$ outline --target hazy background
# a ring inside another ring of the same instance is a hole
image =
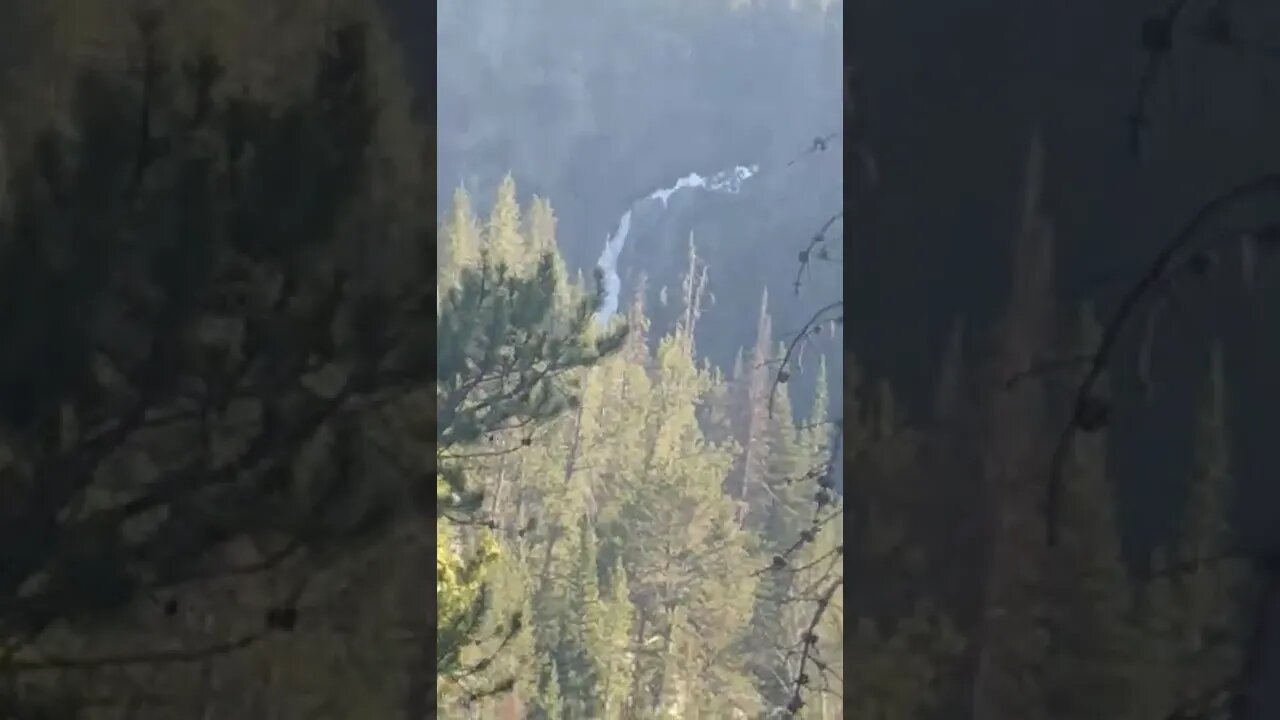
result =
[[[409,72],[423,88],[435,82],[437,117],[437,200],[442,208],[459,184],[471,191],[478,209],[484,211],[499,180],[510,171],[523,199],[535,194],[550,199],[559,220],[557,237],[571,270],[592,268],[621,216],[634,202],[694,171],[706,176],[739,165],[760,165],[760,174],[745,182],[738,196],[687,190],[673,196],[665,213],[654,205],[638,209],[619,266],[624,307],[644,273],[656,326],[663,330],[678,306],[657,301],[664,285],[675,295],[686,266],[689,234],[709,266],[710,293],[715,296],[699,328],[700,351],[728,370],[739,347],[752,343],[763,289],[768,288],[775,329],[781,339],[842,290],[839,264],[819,265],[797,299],[793,290],[800,249],[842,203],[842,181],[839,139],[824,153],[809,154],[790,168],[786,165],[810,148],[813,138],[841,130],[842,5],[828,2],[702,3],[483,0],[441,5],[437,15],[437,44],[405,30]],[[428,6],[390,1],[400,29],[426,26]],[[436,53],[436,77],[424,76],[426,53]],[[800,378],[797,397],[808,397],[812,378]]]

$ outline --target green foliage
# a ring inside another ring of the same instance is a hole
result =
[[[845,688],[849,698],[846,708],[853,717],[877,717],[891,719],[920,717],[924,711],[943,701],[938,692],[942,662],[959,655],[965,645],[952,623],[925,604],[920,604],[908,615],[891,624],[864,617],[849,618],[853,625],[850,651],[855,671],[849,675],[854,684]]]
[[[475,219],[469,194],[462,188],[457,188],[454,193],[450,210],[437,236],[437,291],[442,298],[455,287],[460,278],[461,268],[473,268],[480,264],[482,246],[480,232]]]
[[[534,708],[538,714],[534,716],[546,720],[557,720],[563,716],[559,682],[559,672],[554,660],[552,660],[545,675],[541,691],[534,704]]]
[[[53,572],[47,593],[8,607],[0,621],[5,634],[37,633],[59,618],[123,607],[148,585],[166,586],[196,574],[210,552],[240,533],[278,533],[316,546],[376,529],[391,511],[387,488],[356,471],[366,421],[355,406],[390,387],[427,383],[431,366],[412,356],[413,332],[392,339],[395,325],[429,321],[429,316],[374,289],[360,273],[339,271],[337,259],[350,247],[343,220],[362,206],[361,181],[377,108],[368,87],[365,36],[359,25],[338,30],[316,63],[313,93],[278,109],[258,99],[216,93],[221,63],[207,54],[179,61],[164,54],[155,37],[156,15],[139,19],[140,79],[87,71],[78,84],[74,133],[48,129],[14,175],[14,212],[0,224],[0,296],[13,311],[0,320],[5,353],[0,360],[0,424],[11,459],[5,483],[7,519],[0,533],[0,594],[12,598],[32,575]],[[104,592],[90,598],[73,578],[98,575]],[[142,456],[149,470],[117,474],[112,467]],[[71,573],[58,567],[70,553],[80,568]],[[311,469],[317,455],[329,457],[327,470]]]
[[[1146,585],[1144,596],[1143,655],[1146,670],[1137,680],[1144,688],[1158,687],[1157,701],[1147,701],[1166,714],[1184,706],[1199,710],[1207,696],[1234,674],[1240,666],[1246,636],[1240,623],[1242,603],[1248,598],[1252,577],[1239,561],[1217,559],[1230,545],[1227,508],[1231,490],[1230,450],[1228,444],[1225,370],[1221,346],[1215,344],[1210,353],[1210,367],[1197,410],[1193,448],[1193,459],[1183,523],[1176,552],[1160,551],[1151,565],[1156,578]]]
[[[509,450],[532,447],[527,435],[516,441],[509,432],[547,425],[582,402],[576,391],[582,373],[620,348],[627,332],[624,326],[600,336],[593,320],[599,297],[579,291],[580,301],[572,303],[552,237],[542,237],[543,252],[534,266],[519,261],[518,253],[528,249],[521,227],[513,182],[504,184],[484,236],[477,239],[466,193],[459,189],[447,227],[452,239],[451,264],[441,269],[442,279],[457,278],[440,299],[436,341],[436,438],[442,483],[438,483],[436,511],[441,520],[466,523],[482,515],[486,500],[485,485],[469,490],[466,476],[486,478],[493,472],[500,479],[543,465],[534,457],[507,458]],[[531,648],[517,651],[513,640],[518,637],[547,646],[545,622],[533,633],[520,622],[529,592],[539,584],[527,572],[509,571],[500,616],[511,618],[482,631],[481,623],[496,579],[490,573],[473,593],[464,617],[471,621],[446,638],[446,625],[440,624],[440,644],[457,653],[466,644],[484,665],[480,671],[442,665],[438,676],[445,680],[494,675],[505,665],[514,689],[533,681],[522,662]],[[567,707],[592,703],[594,677],[592,649],[600,629],[592,618],[599,605],[594,566],[575,575],[581,585],[566,597],[577,624],[558,625],[569,634],[557,640],[565,649],[555,688],[556,702]],[[468,462],[486,444],[499,457],[494,463]],[[536,211],[539,232],[551,231],[549,204]],[[533,607],[535,619],[547,616],[544,606]],[[501,661],[491,661],[483,649],[502,655]],[[584,547],[594,565],[594,542]]]
[[[1105,437],[1084,437],[1075,445],[1064,485],[1063,509],[1065,521],[1060,544],[1047,575],[1045,594],[1048,599],[1047,619],[1050,630],[1050,644],[1045,673],[1046,701],[1066,718],[1091,718],[1103,716],[1123,716],[1135,700],[1130,676],[1137,661],[1137,633],[1130,625],[1132,585],[1124,563],[1107,472]],[[1078,330],[1069,349],[1080,354],[1095,346],[1101,330],[1090,309],[1082,310]]]
[[[602,642],[598,655],[601,671],[599,686],[603,704],[602,717],[606,720],[621,719],[630,688],[633,620],[635,612],[631,602],[625,567],[618,561],[610,571],[610,588],[605,598],[605,608],[603,622]]]
[[[531,259],[535,259],[539,256],[531,252],[531,248],[521,233],[521,213],[516,193],[515,183],[511,175],[507,174],[497,188],[497,193],[484,229],[485,237],[485,253],[488,261],[496,265],[503,265],[518,273],[524,271]]]
[[[930,718],[971,711],[973,663],[992,659],[991,697],[1027,688],[1063,718],[1160,718],[1238,665],[1241,568],[1217,562],[1136,584],[1122,560],[1103,433],[1080,442],[1070,457],[1061,548],[1047,556],[1013,532],[1035,526],[1015,472],[1037,454],[1043,422],[1033,393],[970,393],[991,379],[968,372],[958,328],[941,364],[935,423],[923,428],[910,415],[915,400],[878,381],[866,402],[849,360],[844,401],[854,536],[846,540],[837,501],[818,484],[832,443],[827,365],[819,359],[811,414],[797,424],[798,382],[770,389],[778,350],[768,301],[762,298],[753,343],[727,376],[705,364],[694,339],[706,287],[694,253],[674,331],[647,317],[643,282],[621,325],[597,327],[598,289],[569,281],[551,202],[537,197],[524,208],[509,174],[481,219],[462,188],[439,218],[423,216],[431,149],[414,126],[382,32],[361,3],[186,2],[157,25],[108,0],[73,0],[0,11],[0,56],[20,45],[41,57],[1,81],[16,99],[0,108],[6,138],[0,208],[0,409],[0,638],[19,647],[0,660],[0,704],[70,714],[91,699],[85,717],[429,717],[535,718],[760,717],[785,707],[805,653],[804,718]],[[1224,547],[1231,478],[1223,361],[1216,351],[1200,412],[1183,535],[1163,555],[1185,563]],[[675,19],[712,27],[720,9],[626,7],[620,27],[664,28]],[[1031,356],[1045,328],[1012,320],[995,365]],[[1044,638],[1047,654],[986,653],[1000,636]],[[949,502],[966,491],[994,502],[962,519]],[[436,322],[428,315],[431,230],[436,230]],[[1090,316],[1072,332],[1072,355],[1097,340]],[[988,592],[999,576],[1033,580],[1006,594]],[[746,25],[731,24],[705,36],[738,43]],[[851,566],[857,594],[833,583]],[[435,475],[434,512],[427,513],[426,477]],[[435,555],[436,588],[427,587],[427,556]],[[165,48],[209,48],[186,58]]]
[[[605,642],[604,609],[599,591],[595,533],[584,515],[579,523],[577,560],[569,580],[567,596],[567,614],[562,625],[558,657],[562,659],[559,666],[566,681],[563,686],[566,698],[572,698],[571,707],[574,715],[586,717],[598,717],[602,705],[601,684],[604,665],[608,658]]]
[[[386,95],[377,28],[357,11],[334,12],[313,36],[290,34],[292,90],[247,84],[243,58],[207,51],[234,40],[184,44],[183,15],[211,10],[209,4],[187,3],[172,13],[132,12],[135,4],[68,2],[53,19],[70,22],[65,66],[54,72],[46,55],[33,57],[31,77],[48,81],[55,98],[5,108],[8,201],[0,222],[0,293],[10,310],[0,322],[0,492],[5,498],[0,525],[0,633],[6,646],[4,700],[20,715],[27,690],[38,694],[45,679],[112,709],[125,704],[150,717],[253,716],[262,694],[279,691],[307,713],[315,687],[339,677],[354,685],[336,708],[381,716],[401,688],[399,672],[370,682],[324,665],[338,647],[358,658],[383,637],[373,631],[336,638],[323,630],[326,604],[341,596],[354,619],[389,600],[383,593],[344,597],[335,575],[354,573],[397,523],[415,521],[412,501],[431,463],[420,463],[412,482],[372,448],[373,436],[395,445],[408,435],[403,427],[384,428],[379,410],[430,385],[433,371],[426,247],[407,242],[426,235],[433,220],[379,195],[393,184],[406,194],[423,192],[408,164],[383,165],[397,106]],[[186,653],[241,691],[216,700],[201,690],[200,663],[166,660],[166,653]],[[122,668],[117,672],[34,672],[44,657],[63,654],[62,665]],[[305,678],[277,669],[292,649],[315,658]],[[411,132],[395,141],[404,157],[420,158]],[[145,691],[154,675],[171,695],[162,702]],[[383,662],[402,663],[400,647],[385,647]],[[299,625],[309,628],[306,642],[285,643]],[[392,278],[380,272],[389,263],[405,270]],[[8,684],[12,672],[40,681]],[[382,699],[358,705],[376,687]]]
[[[447,295],[442,304],[437,332],[437,419],[441,447],[473,443],[504,428],[513,420],[537,422],[555,417],[576,400],[560,382],[568,371],[590,365],[621,346],[626,328],[595,338],[592,328],[597,299],[584,300],[562,315],[556,303],[559,281],[551,255],[545,255],[532,276],[514,275],[502,264],[463,269],[458,287]],[[568,328],[560,329],[567,316]]]
[[[437,525],[436,538],[436,619],[438,626],[436,659],[437,674],[443,677],[454,676],[462,671],[461,656],[465,645],[471,642],[490,607],[489,590],[482,581],[499,556],[499,548],[492,536],[484,536],[479,549],[465,559],[453,547],[455,542],[446,524]]]

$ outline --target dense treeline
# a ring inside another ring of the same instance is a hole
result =
[[[785,392],[773,417],[768,416],[770,360],[778,356],[765,306],[756,345],[728,378],[698,360],[691,337],[705,292],[703,267],[692,247],[679,299],[683,321],[662,338],[651,334],[641,295],[625,315],[629,333],[617,354],[562,380],[574,394],[565,414],[538,427],[488,435],[471,450],[448,455],[443,466],[465,468],[485,489],[483,520],[495,527],[500,551],[491,568],[493,627],[489,639],[463,652],[463,662],[476,664],[501,645],[504,649],[444,697],[465,699],[472,684],[516,680],[512,694],[486,700],[481,717],[753,717],[773,706],[784,706],[804,619],[781,599],[789,593],[812,592],[811,583],[828,566],[840,563],[842,541],[838,520],[821,524],[808,547],[789,561],[804,571],[757,575],[811,524],[814,469],[824,462],[830,433],[824,364],[813,418],[800,428],[793,420]],[[475,261],[534,272],[539,252],[554,251],[554,215],[545,200],[535,199],[523,219],[510,178],[500,187],[490,216],[481,224],[470,212],[470,199],[459,189],[441,237],[444,247],[442,288],[453,284],[455,274]],[[825,681],[841,686],[840,615],[833,612],[819,632]],[[494,531],[464,525],[447,531],[461,547],[483,547]],[[508,639],[502,626],[509,614],[526,610],[529,622],[515,638]],[[814,717],[841,717],[840,703],[826,696]],[[833,515],[834,497],[820,510]]]
[[[460,464],[486,483],[485,520],[498,528],[494,545],[509,554],[493,568],[494,606],[532,618],[526,634],[504,644],[513,664],[481,663],[486,671],[514,683],[510,694],[475,701],[479,717],[654,717],[756,716],[786,706],[806,616],[797,601],[830,553],[838,555],[851,585],[822,626],[838,644],[821,647],[833,693],[813,692],[799,716],[915,718],[992,717],[1162,718],[1183,707],[1225,713],[1225,683],[1241,660],[1241,612],[1253,591],[1245,568],[1217,558],[1230,540],[1231,467],[1223,356],[1214,351],[1196,418],[1195,465],[1188,471],[1186,509],[1177,540],[1135,567],[1123,552],[1103,427],[1078,444],[1068,465],[1063,542],[1052,549],[1044,544],[1043,476],[1068,390],[1058,373],[1025,373],[1048,357],[1073,357],[1096,344],[1100,329],[1089,307],[1069,313],[1054,302],[1052,232],[1036,198],[1042,161],[1036,147],[1029,162],[1022,228],[1012,244],[1008,309],[980,345],[969,342],[960,323],[939,366],[933,415],[915,420],[903,415],[888,384],[860,377],[850,357],[843,427],[852,462],[836,518],[847,512],[856,538],[846,557],[842,527],[831,524],[809,535],[817,486],[814,470],[825,461],[827,400],[817,398],[810,418],[793,419],[786,384],[771,415],[766,399],[780,354],[764,299],[756,341],[727,376],[701,366],[687,330],[698,321],[703,274],[692,247],[678,309],[682,321],[665,337],[650,337],[642,291],[627,314],[630,333],[620,353],[580,372],[573,409],[540,429],[487,438]],[[523,235],[512,181],[502,184],[487,222],[474,218],[466,192],[458,191],[442,233],[448,258],[499,257],[525,246],[506,264],[528,267],[554,217],[541,199],[530,206]],[[477,660],[502,644],[500,621],[469,654]],[[466,529],[456,542],[481,548],[490,531]],[[774,560],[799,539],[805,559]]]
[[[75,0],[62,4],[10,4],[0,28],[33,59],[5,54],[0,235],[0,715],[18,718],[769,717],[791,703],[799,650],[810,652],[801,718],[1163,718],[1180,706],[1221,706],[1220,682],[1240,663],[1239,607],[1253,592],[1247,572],[1229,562],[1206,562],[1228,542],[1232,468],[1226,358],[1216,351],[1207,364],[1179,537],[1136,568],[1122,550],[1104,427],[1078,445],[1068,467],[1061,546],[1044,546],[1040,476],[1066,399],[1055,374],[1011,377],[1097,340],[1092,312],[1055,303],[1052,227],[1039,206],[1040,160],[1033,151],[1003,317],[979,335],[958,324],[939,366],[932,415],[904,414],[901,390],[860,373],[852,352],[839,368],[814,359],[774,388],[785,332],[773,326],[777,300],[754,287],[755,338],[717,338],[746,346],[727,373],[708,363],[700,344],[715,283],[699,243],[680,248],[681,281],[634,292],[629,310],[607,328],[596,324],[597,283],[568,273],[550,200],[522,201],[510,177],[483,203],[461,191],[433,218],[430,144],[416,124],[378,13],[361,3],[185,3],[171,14],[138,13],[108,0]],[[842,495],[823,485],[834,416],[841,418],[849,465]],[[811,608],[833,565],[849,580],[813,628]],[[651,319],[660,308],[674,321],[660,331]]]
[[[989,331],[975,335],[958,321],[937,367],[932,415],[912,422],[895,409],[892,392],[883,384],[863,403],[847,398],[845,412],[871,418],[885,446],[865,448],[849,472],[848,508],[862,548],[899,546],[891,564],[858,563],[847,570],[851,578],[874,578],[845,611],[855,616],[927,597],[952,617],[965,648],[942,671],[942,692],[933,712],[888,715],[893,717],[1162,718],[1184,711],[1225,718],[1228,681],[1239,662],[1246,629],[1239,624],[1255,590],[1246,569],[1219,557],[1232,541],[1229,523],[1232,483],[1225,367],[1221,352],[1213,353],[1196,418],[1195,464],[1169,485],[1188,488],[1177,536],[1148,560],[1134,564],[1123,546],[1114,492],[1120,482],[1108,465],[1106,418],[1091,425],[1066,460],[1061,543],[1046,546],[1043,503],[1046,475],[1072,391],[1073,359],[1096,347],[1101,330],[1091,308],[1066,309],[1056,300],[1053,227],[1039,200],[1045,170],[1041,147],[1035,142],[1028,159],[1017,235],[1010,246],[1006,307]],[[924,551],[912,554],[908,540]]]

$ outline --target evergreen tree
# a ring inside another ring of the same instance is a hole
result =
[[[559,590],[569,558],[554,551],[573,505],[563,502],[575,496],[573,464],[579,451],[572,449],[568,460],[543,447],[513,458],[507,450],[533,448],[528,435],[513,437],[509,432],[544,424],[554,433],[554,421],[570,411],[572,433],[582,435],[583,399],[571,391],[569,380],[623,345],[625,326],[605,334],[597,333],[593,319],[598,300],[595,294],[568,308],[561,304],[563,274],[557,270],[557,255],[544,254],[531,275],[517,275],[488,255],[478,267],[462,269],[458,285],[443,299],[437,331],[437,443],[444,457],[452,502],[437,502],[437,512],[448,519],[460,511],[478,509],[481,496],[467,490],[461,471],[464,467],[471,476],[493,474],[499,494],[509,473],[520,494],[520,502],[539,497],[562,514],[543,513],[547,535],[541,543],[542,566],[526,589],[538,589],[532,613],[537,623],[534,634],[539,652],[550,652],[563,625],[561,621],[574,598]],[[516,589],[508,592],[507,620],[495,624],[494,631],[509,645],[517,621],[510,607],[521,608]],[[472,462],[464,450],[457,461],[454,450],[483,442],[497,449],[498,457]],[[558,681],[566,696],[561,702],[571,701],[580,683],[567,673],[579,669],[571,664]],[[513,667],[504,690],[521,679],[520,667]],[[563,469],[559,483],[548,470],[558,464]],[[515,481],[523,477],[543,479],[529,486]],[[511,215],[499,207],[494,217]],[[522,557],[533,547],[523,542]],[[496,513],[503,508],[491,503]]]
[[[829,376],[827,359],[825,355],[819,357],[812,405],[810,415],[805,425],[802,435],[805,439],[808,450],[814,458],[822,460],[826,458],[826,448],[830,440],[832,423],[829,390]]]
[[[561,277],[567,277],[567,272],[556,243],[556,218],[550,202],[545,198],[533,197],[526,219],[527,227],[525,231],[528,242],[528,251],[533,259],[548,255],[552,257],[556,272]],[[563,303],[569,303],[570,289],[569,284],[561,284],[562,292],[559,300]]]
[[[451,208],[446,220],[438,235],[438,293],[442,295],[457,284],[462,268],[474,268],[480,264],[481,241],[480,232],[472,207],[469,195],[464,188],[459,187],[454,191]]]
[[[534,252],[540,255],[551,252],[558,253],[555,234],[556,218],[549,202],[545,198],[534,197],[526,218],[528,226],[526,230],[530,246]]]
[[[737,707],[747,712],[756,702],[735,651],[750,619],[753,585],[745,537],[733,520],[733,505],[721,490],[732,459],[725,450],[706,444],[696,421],[697,404],[707,389],[708,377],[695,367],[686,334],[673,334],[660,341],[647,419],[646,455],[632,470],[619,520],[629,533],[625,561],[636,606],[638,646],[632,700],[657,713],[662,691],[666,644],[649,644],[650,636],[667,637],[672,609],[682,607],[699,640],[687,649],[702,663],[693,691],[699,698],[716,694],[722,707]]]
[[[623,352],[624,356],[630,361],[643,367],[647,365],[650,357],[650,335],[651,323],[647,314],[646,305],[647,279],[642,275],[637,281],[635,293],[626,313],[626,323],[630,330]]]
[[[1149,564],[1154,576],[1140,589],[1136,626],[1140,633],[1140,662],[1133,668],[1134,697],[1132,718],[1167,717],[1178,707],[1181,693],[1177,685],[1179,672],[1180,649],[1183,639],[1180,630],[1178,606],[1172,577],[1165,571],[1170,565],[1169,554],[1162,549],[1153,551]]]
[[[974,720],[1010,717],[1041,720],[1046,712],[1041,676],[1046,649],[1040,572],[1046,567],[1041,458],[1052,456],[1051,434],[1046,428],[1046,392],[1042,379],[1034,378],[1007,389],[1008,379],[1030,368],[1055,345],[1048,333],[1057,325],[1053,279],[1054,246],[1051,227],[1042,210],[1044,145],[1037,133],[1028,153],[1020,222],[1012,244],[1010,268],[1011,285],[1007,304],[1000,322],[990,370],[986,430],[981,440],[985,495],[991,501],[987,568],[982,599],[984,609],[972,705]]]
[[[730,484],[730,492],[740,503],[744,518],[757,511],[764,493],[760,486],[767,471],[767,434],[771,380],[773,373],[771,362],[773,344],[771,319],[768,312],[768,290],[762,293],[755,345],[742,372],[741,382],[738,388],[738,434],[741,439],[741,455]]]
[[[290,70],[301,82],[290,94],[240,88],[241,57],[172,50],[183,26],[174,19],[195,6],[131,13],[124,3],[98,3],[84,32],[101,33],[103,55],[90,58],[70,47],[62,100],[34,114],[9,177],[11,205],[0,221],[0,254],[6,307],[21,308],[0,320],[5,356],[0,362],[0,443],[11,464],[3,473],[0,633],[24,655],[107,656],[129,651],[145,657],[183,636],[181,650],[198,652],[201,644],[234,643],[237,626],[266,627],[287,638],[299,623],[323,623],[318,603],[282,589],[291,573],[330,580],[401,521],[414,523],[414,499],[425,499],[430,461],[397,478],[369,448],[372,434],[396,443],[414,434],[405,427],[380,428],[371,407],[410,406],[433,380],[426,248],[390,241],[429,235],[433,219],[383,207],[373,188],[401,177],[373,163],[382,152],[379,128],[390,109],[377,92],[376,29],[340,16],[309,40]],[[175,692],[174,713],[240,717],[291,678],[260,670],[293,647],[335,649],[310,635],[306,644],[271,638],[233,661],[201,663],[237,691],[216,699],[182,668],[160,666],[160,682]],[[213,602],[224,568],[257,563],[270,573],[238,580],[236,589],[248,602]],[[118,691],[109,677],[46,672],[95,698]],[[334,679],[359,680],[315,662],[298,697]],[[362,706],[377,715],[396,705],[398,687],[376,682],[384,697]],[[467,577],[485,563],[448,558],[441,559]],[[384,278],[375,266],[390,256],[404,272]],[[149,683],[140,669],[127,667],[113,680]],[[6,694],[2,704],[23,716],[22,701]],[[336,704],[336,713],[360,707],[351,696]],[[383,662],[400,663],[399,647],[386,649]],[[115,623],[126,611],[141,619],[138,625]],[[464,581],[456,598],[476,600]],[[387,241],[370,253],[365,238]]]
[[[788,385],[778,389],[766,439],[768,464],[763,486],[769,497],[761,530],[761,554],[758,565],[768,566],[776,556],[796,565],[802,565],[807,554],[794,552],[796,545],[813,538],[813,485],[806,482],[812,459],[801,444],[793,422]],[[786,706],[790,690],[790,672],[787,666],[787,651],[795,645],[800,628],[795,627],[795,606],[789,600],[796,586],[794,574],[787,572],[769,572],[761,580],[753,615],[751,641],[752,668],[761,695],[768,706]]]
[[[940,662],[959,653],[963,645],[954,627],[926,603],[918,603],[910,614],[891,623],[879,622],[870,617],[854,616],[848,618],[852,625],[847,653],[853,665],[849,676],[850,682],[842,691],[845,695],[845,708],[848,717],[916,718],[942,701],[938,694]]]
[[[1221,347],[1215,344],[1210,355],[1210,368],[1197,410],[1192,467],[1182,529],[1175,554],[1161,548],[1154,553],[1151,568],[1153,578],[1144,585],[1140,609],[1141,661],[1132,676],[1138,701],[1133,717],[1166,716],[1176,711],[1199,712],[1206,717],[1227,717],[1226,704],[1212,693],[1237,671],[1245,637],[1238,623],[1241,595],[1249,578],[1241,563],[1217,558],[1226,548],[1229,526],[1227,514],[1230,480],[1230,458],[1227,436],[1225,373]]]
[[[435,149],[408,113],[409,98],[382,25],[347,22],[373,17],[373,1],[195,0],[170,7],[142,44],[125,51],[135,2],[61,0],[0,10],[0,55],[46,55],[0,79],[14,93],[0,111],[13,161],[0,195],[0,267],[11,312],[0,319],[0,465],[0,536],[0,594],[13,594],[0,614],[3,639],[39,635],[3,663],[5,670],[63,657],[207,656],[197,661],[30,673],[0,689],[0,706],[25,716],[27,686],[60,684],[99,703],[102,716],[213,717],[645,717],[664,707],[686,717],[753,716],[760,706],[746,662],[761,511],[744,532],[723,489],[744,439],[731,424],[752,415],[752,502],[763,511],[781,479],[803,474],[812,441],[797,432],[784,396],[775,423],[763,420],[770,368],[759,362],[735,389],[702,363],[692,340],[708,275],[693,253],[678,329],[651,348],[641,286],[629,316],[637,332],[623,342],[623,323],[596,324],[596,288],[567,282],[550,203],[540,197],[522,209],[509,176],[481,220],[461,187],[439,218],[425,217]],[[432,334],[424,272],[435,244],[438,334]],[[170,62],[164,48],[210,49]],[[764,329],[755,351],[772,357],[772,332]],[[309,583],[303,601],[284,590],[303,577]],[[822,534],[812,544],[827,553],[841,538]],[[437,587],[426,587],[428,555],[435,555]],[[746,407],[730,408],[729,395],[752,395]],[[601,597],[596,568],[609,568]],[[422,478],[435,475],[434,504]],[[126,613],[146,628],[112,621]],[[135,528],[155,515],[161,528]]]
[[[954,420],[962,399],[962,384],[965,376],[964,367],[964,322],[962,318],[953,324],[942,359],[934,401],[934,421],[941,423],[947,423]]]
[[[518,274],[526,272],[531,265],[535,256],[522,234],[521,213],[514,180],[508,173],[498,187],[485,229],[485,249],[491,262],[497,265],[505,265],[510,272]]]
[[[719,368],[711,367],[710,372],[709,388],[700,409],[699,419],[708,440],[718,444],[726,444],[734,441],[733,410],[733,384],[725,378]]]
[[[1059,718],[1122,717],[1131,710],[1132,692],[1129,675],[1136,659],[1133,652],[1135,638],[1128,622],[1131,606],[1129,578],[1122,559],[1112,491],[1107,475],[1105,434],[1100,433],[1076,439],[1064,483],[1062,539],[1051,561],[1045,591],[1050,635],[1044,682],[1046,701]],[[1075,341],[1068,347],[1074,357],[1095,347],[1102,331],[1090,308],[1082,309]]]
[[[573,715],[583,717],[595,717],[600,714],[602,705],[601,680],[608,658],[604,634],[604,611],[599,593],[595,533],[584,514],[579,523],[577,563],[568,586],[568,612],[560,640],[561,671],[567,680],[563,688],[567,706],[573,708]]]
[[[603,621],[603,644],[600,655],[602,661],[601,666],[600,690],[602,698],[602,717],[606,720],[619,720],[624,717],[632,658],[632,623],[634,611],[630,598],[625,568],[620,561],[615,563],[610,574],[610,588],[605,600],[605,611]]]
[[[556,277],[550,256],[544,256],[535,274],[527,277],[512,276],[500,265],[464,271],[458,288],[445,299],[437,331],[437,390],[439,441],[442,446],[475,442],[488,435],[509,428],[513,418],[535,421],[557,417],[574,399],[557,382],[565,373],[594,363],[622,345],[626,328],[598,337],[591,330],[596,305],[593,298],[571,309],[569,331],[554,332],[565,318],[555,309]]]
[[[560,692],[559,671],[553,658],[550,663],[543,682],[541,691],[534,707],[537,714],[534,716],[545,720],[561,720],[564,716]]]
[[[1216,558],[1226,550],[1230,541],[1229,506],[1232,481],[1226,405],[1226,383],[1222,347],[1215,342],[1211,350],[1208,376],[1199,402],[1193,446],[1193,463],[1177,559],[1192,570],[1175,576],[1175,591],[1180,607],[1181,646],[1178,685],[1184,702],[1199,697],[1231,675],[1241,661],[1242,630],[1234,624],[1238,617],[1246,569],[1237,561],[1215,560],[1196,565],[1200,560]]]

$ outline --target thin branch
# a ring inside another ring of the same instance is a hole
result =
[[[39,660],[9,660],[0,666],[0,674],[19,674],[52,670],[88,669],[199,662],[215,656],[230,654],[249,647],[277,631],[268,627],[233,640],[216,643],[199,648],[183,650],[150,651],[91,657],[45,656]],[[309,578],[304,576],[285,598],[285,604],[294,608],[309,583]]]
[[[826,233],[834,223],[844,218],[844,211],[840,211],[828,218],[810,240],[806,248],[799,253],[800,261],[794,284],[794,293],[799,296],[803,275],[810,265],[815,248],[825,243],[827,239]]]
[[[1098,402],[1095,390],[1104,372],[1110,364],[1121,334],[1142,304],[1151,294],[1160,292],[1164,281],[1181,267],[1182,254],[1194,243],[1210,220],[1231,205],[1256,196],[1273,193],[1280,194],[1280,174],[1268,173],[1241,184],[1217,196],[1201,207],[1179,231],[1168,245],[1155,257],[1142,277],[1126,294],[1104,328],[1101,340],[1091,359],[1086,373],[1077,390],[1070,423],[1060,436],[1052,459],[1046,501],[1047,534],[1050,546],[1057,544],[1061,487],[1065,465],[1077,431],[1093,426]],[[1215,241],[1222,242],[1230,238],[1219,236]]]
[[[0,672],[23,673],[50,670],[87,669],[128,666],[198,662],[214,656],[228,654],[248,647],[271,633],[264,630],[249,634],[235,640],[217,643],[205,647],[188,650],[156,651],[83,658],[49,656],[37,661],[9,661]]]
[[[817,638],[816,631],[834,594],[843,585],[844,579],[842,575],[832,583],[820,600],[803,635],[804,649],[801,655],[797,676],[793,686],[791,699],[786,709],[794,715],[805,705],[801,696],[804,688],[808,685],[809,678],[805,672],[807,664],[817,662],[813,655],[816,651]]]
[[[801,331],[795,335],[788,345],[781,361],[781,367],[775,375],[771,385],[768,404],[769,416],[772,417],[778,386],[787,380],[790,362],[801,342],[809,337],[811,329],[818,326],[827,319],[827,314],[843,308],[843,299],[828,304],[814,312],[804,324]]]

